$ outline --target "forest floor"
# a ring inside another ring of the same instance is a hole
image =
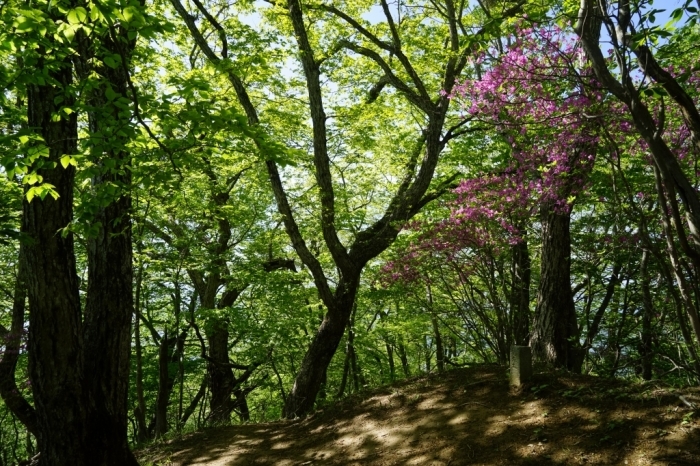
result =
[[[559,372],[536,372],[532,385],[519,391],[510,388],[505,369],[497,366],[480,366],[406,380],[331,404],[304,419],[213,428],[192,434],[136,452],[142,464],[155,466],[294,465],[572,465],[578,464],[651,465],[700,465],[700,411],[694,412],[679,399],[680,394],[689,402],[700,406],[700,388],[675,390],[657,382],[638,384]]]

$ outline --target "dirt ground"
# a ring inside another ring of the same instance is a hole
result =
[[[700,411],[694,412],[679,399],[680,394],[690,403],[700,405],[700,390],[695,388],[677,391],[657,383],[633,384],[579,375],[541,372],[535,374],[532,385],[518,392],[510,388],[504,367],[482,366],[407,380],[332,405],[303,420],[213,428],[137,452],[142,464],[155,466],[292,465],[569,465],[700,465]]]

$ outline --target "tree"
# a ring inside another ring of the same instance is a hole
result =
[[[109,8],[93,4],[90,11],[74,4],[55,6],[41,4],[25,10],[12,6],[7,14],[15,15],[17,27],[5,34],[20,54],[24,67],[17,74],[27,86],[14,89],[16,96],[26,95],[27,121],[14,135],[16,156],[4,164],[10,175],[21,174],[25,188],[21,229],[27,240],[22,247],[30,309],[29,368],[36,418],[36,433],[41,464],[137,464],[127,442],[127,387],[130,346],[130,323],[133,312],[130,175],[130,155],[127,145],[133,137],[131,105],[129,75],[136,32],[146,22],[139,4],[116,4]],[[89,167],[84,173],[91,182],[91,202],[81,199],[81,214],[91,222],[87,232],[88,284],[85,308],[81,306],[74,240],[74,193],[78,158]],[[80,113],[88,117],[88,136],[81,138],[78,122]]]
[[[577,52],[574,44],[565,42],[558,27],[528,28],[518,31],[515,41],[479,80],[466,82],[457,87],[456,94],[465,102],[470,116],[493,125],[499,134],[512,148],[512,159],[494,186],[502,190],[496,195],[511,205],[515,199],[527,204],[536,199],[529,211],[538,210],[541,227],[541,265],[537,306],[530,341],[535,356],[554,365],[579,372],[582,361],[577,320],[571,287],[571,257],[570,216],[575,198],[586,182],[595,157],[597,145],[596,122],[587,116],[599,111],[601,96],[585,70],[574,69]],[[479,198],[484,195],[464,184],[460,189],[470,201],[461,211],[487,209]],[[507,213],[497,208],[502,217]]]
[[[291,0],[284,5],[275,5],[272,11],[285,11],[287,24],[281,23],[282,31],[291,26],[296,47],[296,55],[302,67],[308,101],[308,113],[312,122],[313,168],[321,208],[318,216],[324,244],[332,259],[335,286],[331,286],[330,275],[309,248],[301,232],[278,168],[279,155],[260,136],[257,141],[266,165],[279,212],[296,253],[311,273],[327,312],[310,345],[285,404],[285,416],[294,417],[312,410],[328,366],[343,336],[354,305],[362,271],[368,262],[390,246],[404,222],[442,193],[453,179],[447,178],[430,190],[439,157],[448,142],[458,135],[459,124],[445,131],[450,100],[439,89],[451,91],[457,78],[464,69],[472,50],[467,44],[474,36],[466,33],[463,22],[464,6],[447,0],[433,19],[436,25],[421,25],[426,14],[403,8],[393,12],[386,2],[379,3],[386,18],[380,27],[373,27],[332,5],[306,5],[305,13],[299,0]],[[327,123],[322,82],[323,53],[333,55],[342,50],[352,53],[372,64],[378,84],[373,94],[379,94],[386,85],[393,87],[420,115],[419,130],[400,181],[379,215],[368,226],[356,230],[343,242],[337,218],[337,191],[340,186],[336,181],[331,162],[331,149],[328,143],[332,128]],[[172,0],[173,5],[187,25],[197,45],[212,63],[222,68],[230,80],[251,127],[257,127],[261,120],[243,81],[231,66],[224,66],[228,49],[225,29],[200,3],[196,6],[219,35],[222,56],[216,55],[192,17],[178,0]],[[444,31],[449,36],[446,49],[434,51],[444,70],[439,77],[431,71],[421,78],[413,49],[408,45],[410,35],[424,35],[429,31]],[[336,35],[334,48],[321,53],[313,37],[321,31],[308,30],[304,16],[325,18],[358,38],[351,41]],[[496,27],[501,17],[492,20],[482,31]],[[521,10],[518,5],[505,12],[505,17]],[[403,25],[397,22],[396,14],[403,16]]]
[[[665,127],[666,117],[664,100],[660,100],[660,106],[654,109],[654,100],[645,100],[646,90],[638,88],[633,73],[637,70],[648,76],[673,100],[681,114],[686,130],[690,133],[695,151],[700,150],[700,113],[694,100],[679,80],[658,61],[650,45],[661,33],[658,28],[647,28],[645,22],[654,17],[654,10],[644,13],[643,3],[629,0],[618,2],[616,9],[611,5],[584,0],[580,5],[574,30],[578,35],[598,81],[626,107],[637,131],[651,155],[658,180],[657,191],[662,209],[667,205],[671,214],[667,220],[670,224],[666,232],[669,243],[668,253],[673,267],[675,278],[691,322],[696,339],[700,340],[700,314],[690,298],[689,286],[682,272],[677,251],[671,236],[672,230],[677,236],[683,254],[697,269],[700,264],[698,233],[700,229],[700,198],[679,160],[679,153]],[[611,39],[614,53],[614,62],[619,72],[619,78],[614,75],[600,47],[601,27],[604,27]],[[685,9],[689,10],[689,1],[672,13],[677,20],[682,16]],[[686,226],[682,222],[677,197],[679,197],[685,210]],[[696,18],[683,29],[688,30],[694,26]]]

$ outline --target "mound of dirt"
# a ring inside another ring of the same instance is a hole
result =
[[[142,464],[159,466],[290,465],[537,465],[604,464],[637,465],[700,465],[700,417],[679,396],[692,405],[700,405],[700,390],[695,388],[675,391],[658,383],[634,384],[560,372],[537,372],[531,386],[519,391],[510,389],[505,368],[481,366],[411,379],[333,404],[304,419],[210,429],[137,452]]]

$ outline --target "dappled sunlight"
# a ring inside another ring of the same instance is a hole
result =
[[[688,417],[689,411],[679,407],[675,396],[668,390],[646,395],[641,387],[584,376],[540,373],[535,375],[536,390],[511,391],[502,369],[482,367],[448,372],[443,375],[410,380],[391,392],[376,392],[362,402],[355,397],[324,408],[307,419],[258,425],[244,425],[208,430],[171,443],[159,458],[170,458],[173,465],[203,465],[256,464],[279,465],[324,464],[347,465],[521,465],[618,464],[643,465],[700,464],[700,430],[696,421]],[[589,387],[585,394],[570,394],[570,385]]]

